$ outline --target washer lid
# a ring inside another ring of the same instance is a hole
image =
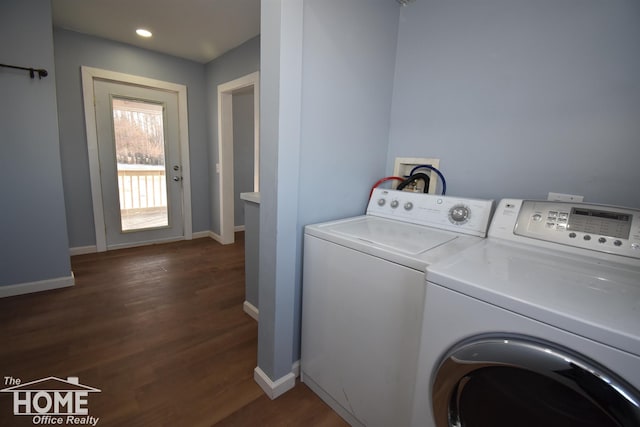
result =
[[[427,227],[393,221],[382,221],[365,218],[359,221],[355,221],[337,224],[328,228],[328,230],[348,237],[358,239],[365,242],[413,255],[419,254],[434,248],[455,239],[456,235]]]
[[[640,355],[640,265],[621,264],[600,259],[535,248],[531,246],[488,239],[453,257],[432,265],[428,269],[429,281],[503,308],[636,355]]]
[[[305,234],[325,240],[421,271],[431,264],[458,253],[469,246],[483,239],[478,237],[435,228],[398,221],[374,216],[367,215],[318,224],[306,225]]]

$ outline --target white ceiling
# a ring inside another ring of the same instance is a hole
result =
[[[260,0],[52,0],[54,26],[124,43],[203,63],[206,63],[252,38],[260,34]],[[135,35],[135,29],[143,27],[153,32],[152,39],[145,39]]]

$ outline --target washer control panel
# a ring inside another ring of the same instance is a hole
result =
[[[504,231],[511,227],[513,235],[537,239],[549,242],[614,254],[640,258],[640,210],[620,207],[568,202],[524,200],[503,200],[498,207],[492,228],[497,229],[499,224]],[[513,222],[509,228],[509,221]]]
[[[445,229],[467,234],[484,237],[487,231],[492,212],[493,200],[472,199],[393,190],[375,189],[371,197],[367,210],[367,214],[422,225]]]

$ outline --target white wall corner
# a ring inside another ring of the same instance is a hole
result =
[[[249,302],[245,300],[243,304],[243,308],[244,312],[258,322],[259,320],[259,309]]]
[[[207,231],[192,232],[192,239],[196,239],[208,237],[213,239],[212,232],[207,230]]]
[[[75,279],[72,271],[70,276],[62,277],[39,281],[31,282],[2,286],[0,286],[0,298],[37,292],[61,288],[73,286],[75,285]]]
[[[216,241],[221,244],[225,244],[224,243],[222,239],[222,236],[212,231],[210,231],[209,234],[210,237]]]
[[[198,232],[193,232],[192,235],[192,239],[196,239],[201,238],[208,237],[216,241],[221,244],[224,244],[222,238],[222,236],[212,231],[200,231]]]
[[[296,376],[294,377],[299,377],[300,375],[300,360],[296,360],[292,365],[292,373]]]
[[[275,399],[295,386],[295,379],[296,377],[293,372],[289,373],[275,381],[273,381],[262,371],[260,367],[256,367],[254,370],[254,381],[262,388],[265,393],[271,400]]]

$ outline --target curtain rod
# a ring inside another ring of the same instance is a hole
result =
[[[16,66],[5,64],[0,64],[0,67],[4,67],[9,68],[23,70],[29,71],[31,79],[35,78],[35,73],[37,73],[40,80],[41,79],[47,76],[48,74],[47,70],[43,69],[28,68],[26,67]]]

